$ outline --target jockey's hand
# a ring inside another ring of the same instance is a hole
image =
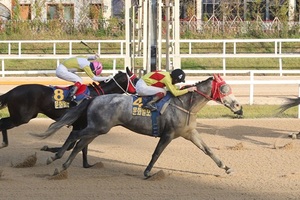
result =
[[[191,92],[198,90],[196,89],[198,88],[194,86],[192,87],[187,88],[188,91]]]
[[[114,76],[113,75],[109,75],[107,78],[107,80],[109,80],[113,78]]]
[[[190,85],[185,85],[181,87],[180,90],[186,89],[192,86]]]

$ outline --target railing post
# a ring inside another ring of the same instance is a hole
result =
[[[114,58],[113,61],[113,75],[117,74],[116,73],[116,58]]]
[[[9,43],[8,46],[8,55],[11,55],[11,43]]]
[[[254,72],[252,71],[250,71],[250,89],[249,100],[249,104],[252,105],[253,105],[254,97]]]
[[[56,55],[56,43],[53,43],[53,55]]]
[[[69,54],[71,57],[72,53],[72,42],[69,42]]]
[[[98,51],[97,51],[100,56],[101,52],[101,43],[99,41],[98,46]]]
[[[5,77],[4,71],[5,72],[4,59],[2,59],[2,77]]]
[[[300,103],[298,106],[298,120],[300,117]],[[300,97],[300,83],[298,86],[298,97]]]
[[[18,45],[18,56],[21,57],[21,42],[19,42]]]
[[[234,44],[233,49],[234,47],[233,51],[233,54],[236,54],[236,42],[232,43]]]
[[[282,57],[279,57],[279,64],[280,76],[282,76]],[[282,43],[280,41],[279,43],[279,54],[280,56],[282,52],[281,51],[282,47]]]
[[[223,76],[226,76],[226,43],[224,40],[223,45]]]

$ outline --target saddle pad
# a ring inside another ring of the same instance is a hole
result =
[[[143,104],[144,105],[151,100],[152,100],[153,96],[146,96],[144,97],[132,95],[133,99],[132,110],[132,115],[139,116],[151,116],[151,111],[147,109],[142,108]],[[156,106],[158,111],[162,114],[166,107],[169,103],[170,98],[173,96],[170,92],[167,92],[166,96],[161,99],[160,101],[156,102]]]
[[[70,91],[71,86],[67,87],[53,86],[49,86],[53,89],[54,95],[53,93],[53,98],[54,104],[56,109],[68,108],[70,107],[69,102],[66,102],[65,99],[68,95]],[[76,94],[76,98],[74,101],[78,104],[84,99],[90,96],[90,92],[89,88],[85,85],[83,85],[77,90]]]

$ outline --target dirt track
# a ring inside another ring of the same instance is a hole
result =
[[[298,119],[262,119],[258,120],[234,119],[200,120],[198,124],[198,131],[202,133],[202,138],[223,161],[235,170],[234,175],[227,175],[223,170],[218,168],[209,157],[205,155],[191,143],[181,138],[173,141],[163,153],[153,168],[153,173],[163,171],[164,177],[159,175],[152,181],[143,179],[143,172],[159,139],[135,134],[121,127],[113,128],[109,134],[99,137],[90,145],[89,158],[90,163],[102,162],[104,168],[83,169],[81,155],[78,155],[68,171],[68,178],[64,180],[48,180],[49,176],[53,174],[55,168],[60,166],[67,159],[68,153],[61,159],[49,165],[45,165],[46,160],[51,154],[38,150],[45,144],[52,146],[62,145],[70,129],[64,128],[52,137],[45,140],[39,140],[28,135],[25,131],[32,130],[39,132],[44,131],[52,121],[48,119],[34,119],[30,123],[14,129],[9,134],[10,146],[1,150],[0,170],[4,170],[0,179],[1,198],[6,199],[84,199],[218,199],[298,199],[300,195],[299,185],[300,177],[299,158],[300,140],[293,140],[288,137],[289,133],[300,131],[300,124]],[[24,168],[11,168],[11,163],[15,165],[23,161],[26,157],[35,153],[37,151],[37,162],[34,167]]]
[[[68,178],[63,180],[48,180],[56,167],[60,167],[67,158],[69,152],[61,159],[49,165],[45,164],[48,157],[53,154],[38,150],[44,145],[55,146],[61,146],[69,133],[70,129],[64,128],[52,137],[45,140],[39,140],[27,134],[26,131],[44,132],[53,121],[48,119],[34,119],[28,124],[9,130],[9,147],[0,150],[1,157],[0,162],[0,188],[1,198],[8,200],[13,199],[36,200],[45,199],[136,199],[235,199],[259,199],[264,200],[299,199],[300,194],[299,185],[300,177],[299,158],[300,140],[293,140],[287,135],[300,131],[300,119],[261,119],[257,120],[239,119],[215,119],[198,121],[198,130],[202,135],[203,139],[224,162],[235,170],[234,175],[227,175],[223,170],[219,169],[211,159],[189,142],[181,138],[173,141],[163,153],[153,168],[152,173],[162,172],[164,176],[159,173],[153,180],[144,180],[143,172],[150,159],[158,140],[159,139],[138,135],[121,127],[113,128],[109,134],[96,138],[89,148],[89,163],[101,162],[104,166],[90,169],[82,169],[82,163],[81,154],[77,156],[68,171]],[[255,101],[265,104],[279,104],[285,96],[298,96],[298,86],[257,86]],[[233,91],[241,103],[248,103],[249,86],[233,86]],[[15,168],[11,166],[20,163],[26,158],[37,153],[37,162],[33,167],[25,168]],[[10,86],[1,86],[1,93],[7,91]]]

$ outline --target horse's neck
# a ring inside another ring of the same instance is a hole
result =
[[[181,96],[175,97],[173,97],[173,100],[172,100],[174,104],[188,111],[190,111],[194,113],[198,112],[202,107],[206,105],[209,100],[205,97],[201,95],[194,93],[188,93],[186,94]]]
[[[90,93],[91,96],[96,96],[105,94],[120,93],[120,94],[124,93],[124,90],[119,86],[113,82],[105,82],[101,81],[100,83],[96,83],[95,87],[93,86],[89,86],[90,91],[91,95]]]

